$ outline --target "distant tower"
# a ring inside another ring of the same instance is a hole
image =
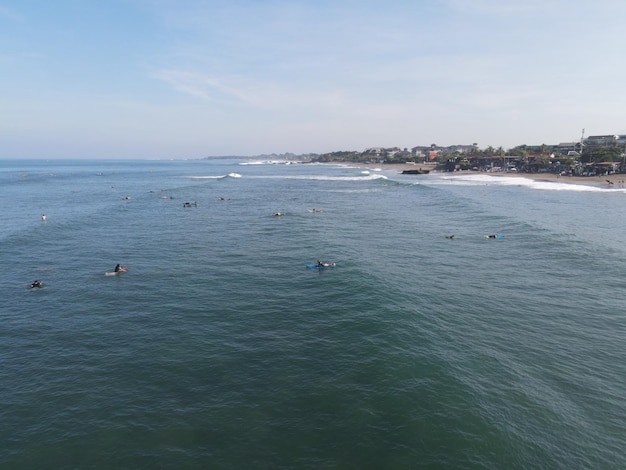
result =
[[[581,149],[583,145],[584,147],[584,138],[585,130],[583,127],[582,131],[580,143],[581,145]]]
[[[585,130],[583,127],[582,131],[580,143],[580,157],[582,163],[582,159],[584,147],[584,138]]]

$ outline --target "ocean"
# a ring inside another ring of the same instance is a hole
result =
[[[386,168],[223,159],[181,161],[0,160],[0,349],[0,469],[50,469],[392,469],[425,468],[502,469],[620,469],[626,467],[626,308],[625,189],[535,181],[529,179],[457,174],[404,175]],[[317,260],[337,263],[334,268],[308,269]],[[128,273],[106,277],[117,263],[128,267]],[[34,279],[42,280],[44,288],[29,288]]]

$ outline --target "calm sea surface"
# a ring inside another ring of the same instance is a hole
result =
[[[387,469],[428,468],[511,469],[620,469],[626,467],[626,243],[626,190],[484,176],[400,175],[395,171],[325,165],[279,164],[230,160],[168,161],[7,161],[0,161],[0,388],[0,468]],[[318,259],[338,263],[335,269],[306,269]],[[130,269],[121,276],[105,276],[118,262]],[[28,288],[35,278],[45,282],[42,289]],[[491,233],[504,234],[502,239],[484,239]]]

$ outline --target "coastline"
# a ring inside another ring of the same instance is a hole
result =
[[[485,175],[497,177],[525,178],[540,182],[549,182],[584,185],[598,187],[606,187],[623,188],[626,184],[626,174],[620,174],[593,176],[588,177],[580,176],[565,176],[549,173],[528,173],[506,172],[483,172],[468,170],[449,173],[445,172],[435,172],[441,174],[460,175]],[[424,169],[434,173],[435,164],[426,163],[422,164],[369,164],[358,162],[329,162],[329,164],[342,165],[354,165],[371,170],[376,168],[380,168],[388,170],[396,170],[400,173],[404,170]],[[412,175],[418,178],[419,175]]]

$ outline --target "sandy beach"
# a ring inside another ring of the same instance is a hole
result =
[[[608,187],[624,187],[626,184],[626,174],[620,174],[585,177],[577,176],[565,176],[549,173],[528,173],[506,172],[481,172],[467,171],[448,173],[452,175],[487,175],[497,177],[515,177],[531,179],[537,181],[555,182],[573,184]],[[393,169],[398,171],[419,169],[428,170],[434,174],[436,165],[427,163],[423,164],[367,164],[363,163],[335,162],[335,164],[344,164],[355,165],[369,169],[381,168],[386,170]],[[414,175],[414,177],[419,177],[419,175]]]
[[[609,187],[623,187],[626,179],[626,175],[621,174],[604,176],[605,175],[588,177],[576,176],[565,176],[549,173],[541,173],[541,174],[495,172],[493,173],[486,173],[493,176],[518,177],[526,178],[538,181],[543,181],[585,185]],[[471,172],[475,174],[479,172]]]

